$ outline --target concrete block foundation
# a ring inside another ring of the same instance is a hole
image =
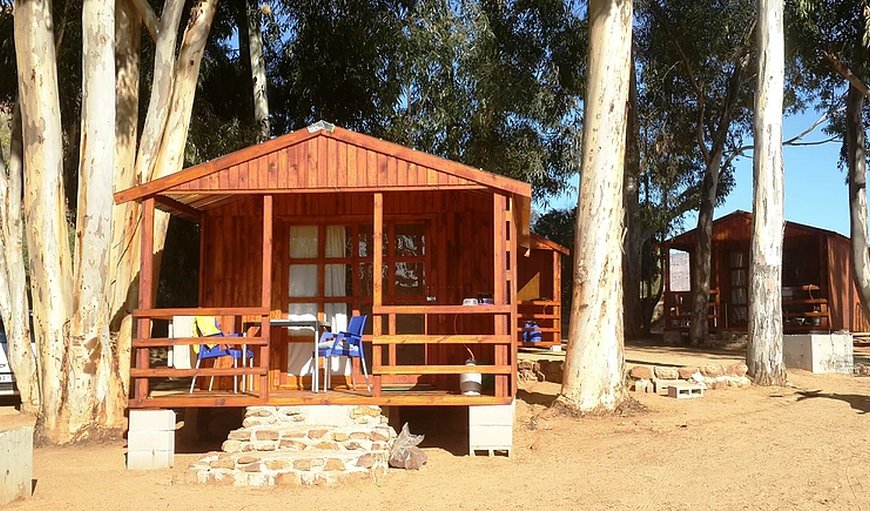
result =
[[[783,336],[783,354],[784,362],[787,368],[802,369],[817,373],[832,373],[851,374],[853,370],[853,339],[850,332],[826,334],[791,334]]]
[[[13,501],[31,496],[32,488],[33,462],[33,441],[34,421],[31,417],[17,415],[10,419],[4,416],[0,422],[0,508]]]
[[[492,405],[470,406],[468,411],[469,423],[469,454],[473,456],[482,451],[491,455],[501,451],[509,456],[512,448],[512,437],[515,412],[515,401],[508,405]]]
[[[168,468],[174,465],[175,429],[176,419],[175,412],[171,410],[130,410],[129,417],[127,468],[131,470],[147,470]]]

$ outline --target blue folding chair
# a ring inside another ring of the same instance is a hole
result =
[[[238,367],[238,360],[246,357],[246,361],[253,367],[253,361],[254,351],[244,348],[242,349],[232,348],[225,344],[199,344],[197,352],[197,359],[195,365],[195,369],[199,369],[203,359],[213,359],[226,356],[232,357],[233,361],[233,367]],[[216,318],[205,316],[197,316],[194,321],[194,328],[198,337],[210,338],[219,337],[239,337],[239,334],[226,335],[219,328]],[[238,382],[237,375],[233,375],[233,389],[234,393],[238,391]],[[190,394],[194,391],[197,376],[194,373],[189,392]],[[214,374],[210,377],[209,391],[213,390]],[[243,391],[245,390],[243,380]]]
[[[328,390],[331,378],[331,358],[337,357],[360,358],[368,392],[372,392],[365,360],[362,337],[367,315],[351,317],[346,331],[336,333],[330,332],[324,332],[319,341],[315,361],[314,371],[318,371],[321,357],[326,360],[326,371],[323,392]]]

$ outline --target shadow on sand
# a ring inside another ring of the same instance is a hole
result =
[[[518,389],[516,397],[530,405],[542,405],[549,408],[558,396],[552,394],[548,394],[537,392],[530,392],[522,389]]]
[[[851,394],[825,393],[820,390],[812,390],[810,391],[799,391],[797,401],[801,401],[809,399],[816,399],[820,398],[838,400],[848,403],[852,408],[862,415],[870,412],[870,396]]]

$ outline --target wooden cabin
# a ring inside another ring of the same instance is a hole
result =
[[[523,347],[538,347],[545,348],[561,344],[562,337],[561,258],[570,255],[570,250],[548,239],[532,233],[530,247],[525,258],[521,258],[518,270],[518,292],[517,296],[518,308],[517,343]],[[542,339],[538,342],[529,342],[523,339],[526,322],[535,322]]]
[[[141,202],[142,254],[152,254],[155,209],[196,222],[200,233],[200,265],[198,306],[190,308],[154,308],[154,259],[142,258],[134,355],[132,408],[321,404],[438,405],[508,404],[517,395],[515,326],[520,322],[517,297],[519,263],[531,246],[529,229],[530,185],[324,123],[314,125],[115,194],[116,203]],[[191,334],[154,334],[159,324],[193,316],[215,316],[224,332],[245,335],[224,340],[253,350],[253,358],[238,367],[203,366],[197,369],[179,365],[151,367],[151,350],[175,350],[204,342]],[[357,359],[334,372],[332,388],[327,392],[312,392],[312,376],[323,371],[311,362],[316,329],[280,327],[289,318],[307,316],[339,332],[353,315],[368,315],[363,343],[373,386],[367,391]],[[165,383],[195,376],[201,381],[216,376],[223,380],[222,390],[190,390]],[[466,374],[482,375],[480,396],[460,393],[460,376]],[[226,387],[226,381],[242,377],[242,388]],[[463,305],[466,298],[478,298],[484,305]]]
[[[783,252],[783,326],[786,333],[847,331],[868,332],[870,324],[862,309],[852,275],[850,239],[833,231],[786,221]],[[711,332],[722,331],[746,332],[747,328],[750,238],[752,226],[752,213],[738,210],[713,222],[711,293],[709,303],[709,327]],[[696,228],[670,239],[663,245],[665,257],[664,330],[688,331],[691,314],[691,286],[690,271],[697,235]]]

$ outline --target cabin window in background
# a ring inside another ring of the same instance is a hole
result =
[[[728,319],[731,326],[746,326],[748,318],[748,265],[749,261],[748,252],[744,250],[733,250],[729,253],[730,275],[730,307],[729,305],[730,314]]]

